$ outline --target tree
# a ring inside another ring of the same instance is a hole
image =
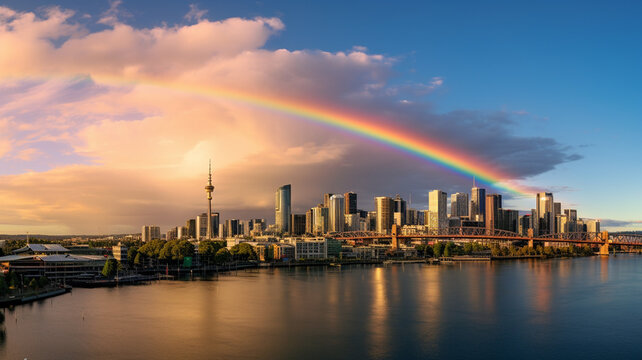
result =
[[[443,256],[446,257],[450,257],[452,252],[452,248],[453,246],[451,242],[447,242],[445,247],[444,250]]]
[[[133,247],[129,247],[127,253],[127,258],[130,262],[131,261],[138,255],[138,247],[134,246]]]
[[[118,268],[118,264],[116,260],[109,258],[105,263],[104,267],[102,271],[102,275],[106,277],[113,277],[116,273]]]
[[[436,241],[433,246],[433,251],[434,257],[438,258],[442,256],[443,247],[441,243],[438,241]]]
[[[135,257],[134,260],[134,264],[136,265],[140,265],[142,260],[142,254],[139,252],[138,252]]]
[[[49,279],[45,276],[41,276],[38,281],[39,287],[43,288],[47,286],[49,283]]]
[[[257,260],[258,258],[253,248],[250,244],[246,243],[242,243],[231,247],[230,252],[236,260]]]
[[[222,248],[217,251],[217,252],[215,256],[215,260],[217,264],[222,264],[231,261],[232,257],[232,255],[228,249],[226,248]]]

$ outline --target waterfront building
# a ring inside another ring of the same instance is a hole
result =
[[[486,204],[485,215],[485,219],[486,228],[490,230],[499,229],[499,224],[500,226],[502,215],[501,217],[502,198],[500,194],[490,194],[486,195],[485,206]]]
[[[406,217],[406,213],[407,209],[406,202],[398,193],[394,200],[394,216],[393,214],[395,224],[400,227],[406,224],[407,220]]]
[[[144,225],[146,226],[142,226],[141,237],[142,242],[146,242],[157,239],[161,239],[161,235],[160,228],[159,226],[151,225]]]
[[[304,214],[293,214],[292,213],[291,218],[292,232],[291,230],[292,235],[302,235],[306,233],[306,215]]]
[[[471,190],[471,196],[469,216],[471,221],[485,221],[485,212],[486,206],[485,202],[486,198],[486,192],[484,188],[473,187]]]
[[[127,257],[128,247],[119,242],[116,246],[112,246],[112,254],[114,258],[118,261],[122,263],[126,263],[128,261]]]
[[[433,190],[429,192],[429,210],[428,208],[429,216],[429,222],[427,225],[432,229],[443,229],[447,228],[448,223],[447,216],[447,194],[440,190]]]
[[[354,192],[347,192],[344,194],[345,202],[345,213],[346,215],[351,214],[357,214],[358,211],[357,206],[357,194]]]
[[[279,187],[275,194],[275,222],[276,228],[278,232],[289,233],[291,230],[290,218],[291,212],[291,185],[290,184]]]
[[[277,243],[271,245],[272,247],[273,258],[276,260],[295,259],[296,257],[296,249],[294,245],[285,243]]]
[[[320,240],[295,241],[295,256],[296,260],[313,259],[324,259],[328,258],[327,251],[327,241],[324,239]]]
[[[100,255],[83,255],[61,254],[38,255],[32,254],[24,254],[20,255],[11,255],[0,257],[0,271],[7,273],[14,270],[18,276],[23,276],[27,283],[29,279],[33,278],[37,279],[44,276],[51,280],[62,280],[74,277],[83,274],[88,274],[97,275],[101,273],[107,258]]]
[[[394,202],[392,198],[385,196],[381,196],[379,197],[375,197],[376,219],[376,232],[385,234],[389,233],[392,227],[394,218]]]
[[[555,213],[553,197],[552,193],[543,192],[536,195],[536,202],[537,220],[534,222],[537,235],[555,234]]]
[[[342,232],[344,228],[345,220],[345,199],[343,195],[334,195],[330,198],[329,209],[329,231],[334,232]]]
[[[469,212],[468,193],[456,193],[451,195],[451,216],[460,218],[468,216]]]

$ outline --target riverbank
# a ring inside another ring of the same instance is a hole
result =
[[[51,297],[61,295],[70,292],[72,288],[69,286],[56,286],[54,287],[24,292],[20,294],[11,294],[0,298],[0,308],[6,307],[14,305],[24,304],[44,299]]]

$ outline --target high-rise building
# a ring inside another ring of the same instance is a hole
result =
[[[196,219],[190,219],[186,221],[187,235],[188,238],[192,239],[196,239]]]
[[[290,224],[291,206],[291,185],[289,184],[279,187],[275,194],[275,222],[277,231],[281,232],[286,233],[290,232],[291,228]]]
[[[417,225],[417,210],[415,209],[407,209],[406,212],[406,224],[411,225]]]
[[[330,198],[335,194],[331,193],[325,193],[324,196],[323,207],[329,208]]]
[[[519,229],[519,211],[515,210],[504,209],[500,209],[501,219],[501,223],[498,229],[501,229],[512,232],[517,233]]]
[[[393,215],[394,219],[394,223],[398,226],[403,226],[407,224],[406,213],[407,209],[406,202],[398,193],[394,200],[394,213]]]
[[[328,208],[323,206],[323,204],[320,204],[313,208],[312,207],[313,212],[314,222],[314,229],[313,233],[318,235],[322,235],[328,232],[329,214]]]
[[[537,235],[555,234],[555,211],[554,207],[553,194],[551,193],[542,192],[537,194],[536,199],[536,209],[537,215],[536,224],[538,225],[537,230]]]
[[[142,226],[141,237],[142,242],[145,242],[153,240],[161,239],[160,227],[159,226],[149,225],[145,225],[147,226]]]
[[[344,231],[345,219],[345,199],[343,195],[334,195],[330,197],[329,206],[329,231],[334,232],[340,232]]]
[[[306,231],[306,215],[304,214],[292,214],[291,217],[291,221],[292,229],[291,234],[294,235],[303,235]]]
[[[376,221],[376,232],[385,234],[389,233],[392,227],[394,218],[394,202],[392,198],[384,196],[375,197]]]
[[[528,231],[531,227],[531,216],[530,214],[526,214],[524,215],[519,217],[519,229],[518,231],[521,236],[528,236]]]
[[[468,194],[466,193],[456,193],[451,195],[451,217],[457,217],[461,218],[463,217],[467,217],[469,213]]]
[[[428,226],[432,229],[443,229],[447,228],[448,224],[447,209],[447,194],[440,190],[433,190],[429,192],[429,210],[428,208],[429,216],[429,222]]]
[[[471,196],[469,216],[471,221],[485,221],[485,212],[486,206],[485,202],[486,198],[486,192],[484,188],[473,187],[471,191]]]
[[[485,206],[486,204],[485,215],[485,220],[486,228],[490,230],[496,229],[500,229],[500,225],[502,221],[502,216],[501,212],[502,204],[502,198],[500,194],[490,194],[486,195]]]
[[[371,231],[376,231],[377,227],[377,211],[369,211],[367,214],[366,220],[368,228]]]
[[[355,214],[358,212],[357,205],[357,194],[354,192],[347,192],[344,194],[345,202],[345,214]]]
[[[238,219],[229,219],[225,221],[226,236],[229,237],[233,237],[241,234],[240,229],[240,220]]]
[[[207,213],[202,213],[196,217],[196,239],[199,240],[203,240],[207,239],[207,232],[208,224]]]
[[[346,214],[345,217],[345,222],[344,231],[359,231],[360,229],[360,218],[359,214]]]
[[[312,208],[307,211],[306,210],[305,219],[305,233],[310,234],[314,233],[314,219],[313,212]]]
[[[566,217],[567,224],[566,231],[569,232],[577,232],[579,231],[577,223],[578,218],[577,217],[577,210],[573,209],[566,209],[564,210],[564,214]]]

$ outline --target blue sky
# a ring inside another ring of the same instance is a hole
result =
[[[525,179],[529,185],[550,189],[565,203],[578,208],[581,217],[638,221],[642,220],[642,189],[638,181],[642,176],[640,137],[642,130],[642,80],[641,3],[632,1],[537,1],[399,1],[395,2],[345,1],[304,2],[298,1],[236,1],[164,2],[160,7],[157,1],[124,1],[119,7],[121,21],[138,28],[183,25],[195,22],[184,17],[191,5],[208,12],[203,16],[212,21],[236,17],[249,18],[260,17],[281,19],[286,28],[269,37],[262,48],[271,51],[276,49],[346,52],[364,47],[367,54],[382,54],[393,62],[387,86],[427,84],[434,78],[441,78],[444,84],[434,91],[419,94],[405,93],[398,97],[428,106],[433,113],[442,114],[462,110],[510,114],[511,133],[516,136],[554,139],[563,151],[582,156],[579,160],[563,160],[552,170]],[[93,21],[110,8],[110,2],[59,1],[55,2],[24,1],[5,1],[3,5],[18,11],[32,11],[53,5],[75,10],[77,15],[90,14],[93,20],[83,22],[90,32],[102,30],[110,26]],[[530,206],[517,200],[511,204],[520,209]],[[74,160],[78,154],[68,153]]]

